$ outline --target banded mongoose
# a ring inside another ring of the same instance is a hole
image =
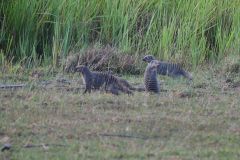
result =
[[[77,72],[81,72],[83,76],[83,79],[85,83],[86,87],[84,91],[84,93],[88,92],[91,93],[91,89],[99,89],[104,86],[106,92],[109,91],[113,94],[119,95],[119,91],[122,92],[129,94],[132,94],[132,92],[120,82],[119,77],[113,75],[109,73],[98,72],[94,72],[90,71],[88,67],[83,65],[80,65],[75,68],[76,73]]]
[[[190,80],[192,80],[192,75],[188,72],[183,69],[179,64],[168,62],[163,61],[159,61],[158,60],[159,64],[157,68],[157,73],[161,75],[166,75],[172,77],[178,77],[182,76]],[[151,55],[146,55],[142,60],[145,62],[149,63],[153,60],[155,60],[155,58]]]
[[[148,92],[158,93],[160,92],[158,79],[157,78],[157,68],[159,64],[159,61],[155,60],[152,60],[147,66],[145,70],[144,76],[144,80],[145,90]]]

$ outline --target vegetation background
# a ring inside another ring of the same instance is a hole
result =
[[[203,62],[209,61],[216,62],[228,55],[239,55],[240,51],[240,0],[53,0],[49,1],[45,0],[2,0],[0,3],[0,63],[24,62],[25,65],[34,64],[51,64],[55,67],[59,57],[64,58],[73,50],[79,50],[95,44],[105,45],[109,44],[125,52],[136,55],[147,54],[153,54],[160,59],[169,60],[176,60],[194,67]]]
[[[12,144],[11,149],[0,153],[0,160],[31,160],[36,159],[53,160],[104,159],[128,159],[132,160],[147,159],[176,160],[213,160],[239,159],[240,153],[240,0],[0,0],[0,150],[4,144]],[[121,76],[135,86],[141,86],[143,82],[143,70],[144,62],[140,63],[141,57],[146,54],[152,54],[159,59],[181,63],[193,73],[193,81],[189,83],[183,79],[175,79],[165,76],[159,77],[161,91],[160,95],[152,95],[145,92],[136,92],[131,96],[124,94],[116,96],[98,91],[83,95],[84,86],[79,74],[66,74],[60,70],[59,60],[69,59],[71,67],[78,64],[80,58],[74,58],[81,56],[81,62],[96,63],[91,69],[96,70],[110,67],[114,68],[113,73],[120,76],[118,66],[129,71]]]

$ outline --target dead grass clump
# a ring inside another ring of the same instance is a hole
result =
[[[78,53],[74,54],[70,54],[67,58],[65,65],[65,71],[68,72],[74,72],[74,68],[79,64],[80,65],[85,65],[89,66],[92,70],[103,71],[112,71],[116,73],[123,73],[139,74],[140,70],[136,65],[137,59],[136,57],[126,53],[122,52],[115,48],[108,45],[109,46],[106,46],[101,48],[97,48],[93,47],[87,49],[83,52]]]
[[[236,74],[239,74],[240,72],[240,57],[229,57],[225,59],[223,67],[224,74],[234,74],[232,75]]]
[[[77,66],[79,58],[79,54],[76,54],[70,53],[68,57],[67,57],[65,62],[64,65],[64,71],[69,72],[74,72],[76,66]]]
[[[229,66],[228,67],[226,71],[233,74],[236,73],[240,73],[240,60],[239,63],[236,63],[232,64]]]

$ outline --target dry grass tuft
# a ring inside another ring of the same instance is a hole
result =
[[[67,58],[65,64],[65,71],[68,72],[73,72],[76,65],[80,64],[89,66],[92,70],[105,71],[112,71],[116,73],[122,73],[139,74],[140,70],[137,66],[137,57],[120,51],[117,49],[108,45],[107,46],[99,48],[93,47],[87,49],[82,53],[74,53],[76,54],[71,53]]]
[[[221,70],[225,73],[223,74],[233,74],[231,75],[239,74],[240,72],[240,57],[239,57],[233,56],[235,57],[229,57],[225,58],[223,64],[224,64],[222,68],[221,66]]]

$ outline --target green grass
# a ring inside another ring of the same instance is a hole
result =
[[[90,0],[54,0],[50,1],[38,0],[19,0],[17,1],[4,1],[0,2],[0,52],[2,59],[15,62],[22,60],[33,64],[39,61],[56,66],[59,58],[63,58],[72,50],[79,50],[96,43],[104,45],[111,44],[124,51],[132,51],[133,54],[153,54],[159,58],[180,61],[190,65],[196,66],[206,60],[217,61],[222,58],[229,55],[239,54],[240,20],[240,2],[237,0],[191,0],[193,1],[185,0],[131,0]]]
[[[30,81],[29,74],[1,75],[0,83],[28,83],[32,84],[24,89],[14,90],[0,90],[0,145],[9,142],[13,145],[11,151],[0,152],[0,159],[23,159],[27,160],[38,159],[60,160],[69,159],[164,159],[168,160],[203,159],[239,159],[240,151],[240,116],[239,118],[240,110],[240,83],[239,72],[233,76],[228,76],[215,68],[209,67],[193,73],[194,77],[194,82],[188,86],[186,81],[182,79],[174,79],[160,76],[161,86],[167,92],[162,92],[159,96],[136,92],[133,96],[124,95],[116,96],[109,94],[96,92],[84,95],[82,94],[83,90],[77,91],[71,90],[77,88],[82,83],[79,79],[79,75],[70,76],[64,74],[65,78],[74,79],[71,85],[56,83],[56,78],[62,75],[46,75],[38,80]],[[132,84],[141,84],[143,80],[141,76],[125,76]],[[44,144],[61,144],[66,146],[57,146],[51,145],[47,147],[23,148],[27,144],[39,145]],[[37,85],[39,81],[51,79],[52,83],[45,87]],[[232,87],[231,83],[236,83],[235,87]],[[185,93],[186,97],[180,96]],[[228,78],[232,81],[226,82]]]

